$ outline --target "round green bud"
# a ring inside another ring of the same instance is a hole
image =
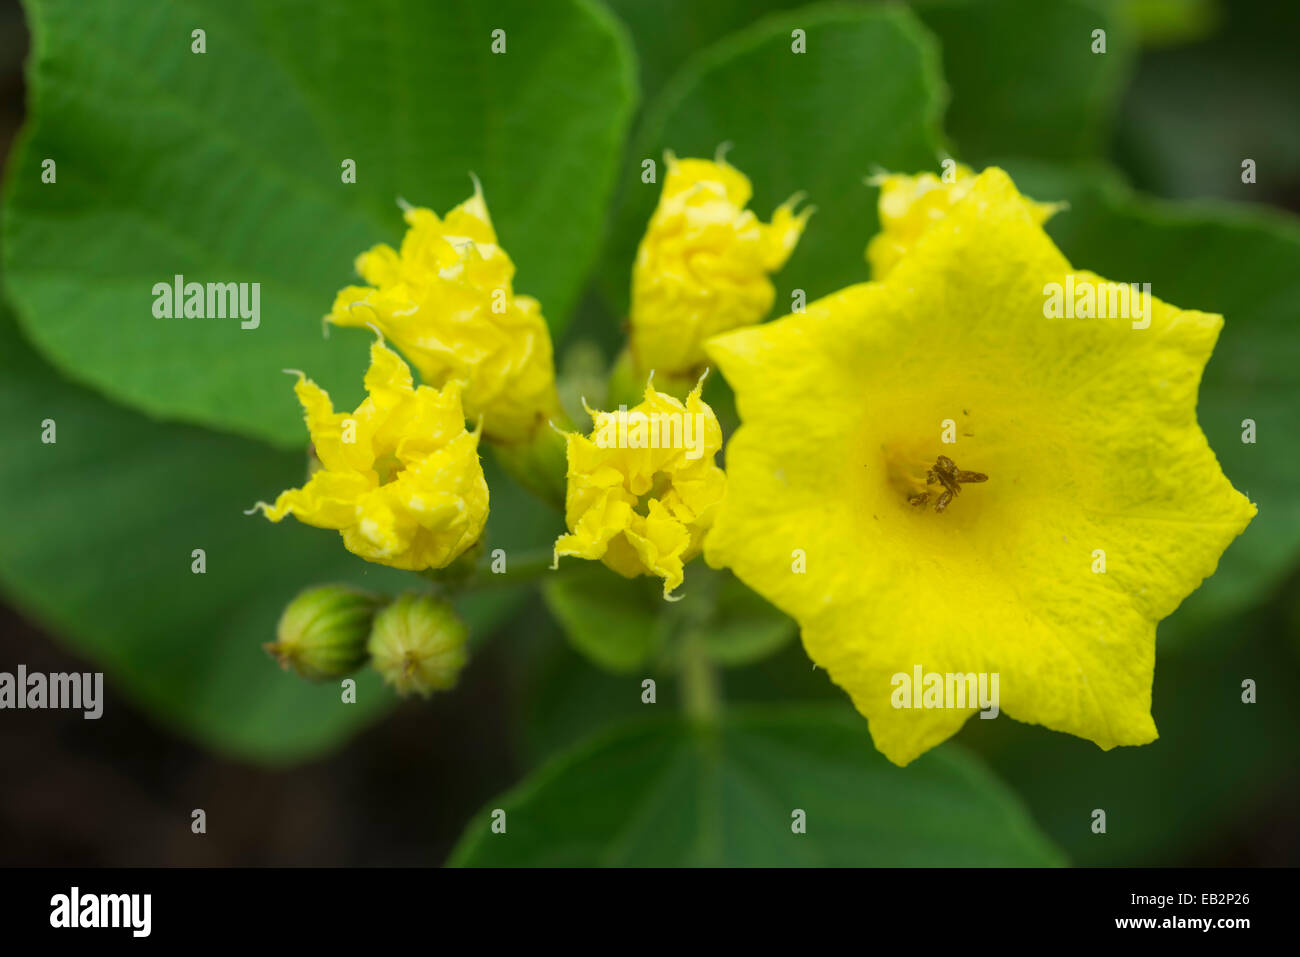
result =
[[[427,698],[433,691],[454,688],[460,672],[468,660],[466,645],[468,634],[466,626],[449,603],[429,595],[410,593],[400,596],[376,615],[368,646],[373,665],[403,698],[415,692]]]
[[[330,584],[312,587],[302,592],[285,607],[277,627],[277,640],[263,646],[285,669],[291,668],[302,677],[316,681],[350,674],[365,662],[367,655],[366,645],[375,613],[382,604],[382,597],[342,584]]]

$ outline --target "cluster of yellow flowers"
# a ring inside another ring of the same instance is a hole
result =
[[[1150,741],[1155,628],[1204,579],[1255,512],[1223,474],[1195,418],[1197,388],[1223,319],[1153,301],[1148,326],[1113,318],[1061,319],[1044,310],[1044,288],[1067,279],[1102,282],[1072,268],[1042,228],[1060,206],[1026,199],[1001,169],[879,177],[881,230],[866,250],[874,279],[833,293],[795,314],[759,326],[775,300],[772,278],[796,247],[811,212],[786,201],[765,224],[749,211],[750,181],[724,161],[669,157],[663,190],[634,262],[629,323],[631,365],[647,384],[640,405],[592,414],[591,433],[567,432],[566,523],[553,554],[601,561],[621,576],[658,576],[669,598],[700,551],[797,620],[809,655],[851,696],[883,754],[903,765],[953,734],[979,706],[899,708],[893,680],[901,673],[1001,674],[1001,709],[1018,719],[1088,738],[1104,748]],[[379,245],[357,260],[366,283],[339,292],[329,322],[373,326],[415,365],[425,384],[414,388],[407,365],[380,340],[373,345],[366,400],[351,416],[334,412],[325,393],[303,377],[296,387],[322,469],[263,511],[341,531],[346,547],[369,560],[413,570],[444,567],[479,540],[489,497],[466,415],[500,448],[527,447],[561,418],[549,333],[536,300],[513,293],[513,264],[497,242],[480,189],[443,219],[426,209],[409,209],[401,251]],[[742,424],[727,446],[726,473],[714,462],[724,436],[699,380],[688,394],[656,391],[649,376],[698,377],[712,362],[735,391]]]

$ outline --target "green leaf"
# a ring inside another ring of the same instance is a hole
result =
[[[636,48],[643,96],[648,99],[656,95],[680,66],[694,54],[769,13],[801,7],[801,0],[663,0],[650,3],[645,0],[608,0],[608,6],[628,27]],[[663,29],[666,23],[672,24],[672,29]]]
[[[1006,163],[1022,190],[1040,200],[1066,199],[1071,207],[1048,222],[1048,230],[1074,266],[1123,282],[1151,282],[1151,295],[1179,307],[1224,314],[1225,324],[1203,378],[1197,410],[1199,421],[1228,478],[1257,505],[1260,512],[1225,554],[1216,573],[1189,598],[1161,632],[1200,629],[1252,603],[1275,588],[1300,555],[1300,500],[1295,493],[1296,476],[1300,473],[1300,449],[1294,441],[1295,424],[1300,421],[1300,340],[1295,333],[1296,316],[1300,314],[1300,223],[1294,217],[1264,210],[1221,204],[1171,203],[1139,197],[1102,171],[1065,169],[1024,161]],[[1243,420],[1256,422],[1256,443],[1243,443]]]
[[[746,586],[730,572],[717,572],[718,581],[711,617],[698,632],[704,651],[713,662],[730,667],[748,664],[777,652],[793,638],[798,630],[797,624],[788,616]]]
[[[1041,866],[1061,863],[1059,853],[1041,836],[1015,798],[978,764],[950,745],[900,770],[874,751],[864,722],[840,708],[765,713],[735,713],[712,731],[675,720],[639,722],[602,735],[552,761],[513,791],[491,802],[469,826],[449,863],[464,866],[926,866]],[[492,810],[506,811],[506,833],[492,833]],[[806,833],[794,833],[795,811],[806,814]]]
[[[533,762],[590,736],[592,729],[647,713],[648,705],[642,701],[642,679],[651,678],[656,682],[656,706],[670,709],[676,707],[678,662],[668,655],[654,657],[632,674],[612,674],[583,654],[555,623],[547,621],[532,623],[516,637],[523,646],[520,727],[526,753]],[[711,660],[730,669],[718,676],[725,701],[744,704],[820,700],[844,701],[844,691],[831,683],[825,670],[815,669],[800,644],[790,640],[796,631],[794,623],[727,573],[720,573],[724,578],[719,605],[726,610],[728,620],[748,626],[743,632],[721,625],[716,633],[703,632],[701,640]],[[669,607],[668,613],[693,599],[698,573],[710,570],[696,562],[689,567],[685,601]],[[758,622],[749,618],[761,601]]]
[[[746,586],[729,571],[716,571],[697,561],[689,564],[678,602],[666,602],[662,596],[662,582],[653,578],[624,579],[597,562],[564,566],[564,573],[544,582],[543,593],[548,607],[574,647],[596,664],[614,673],[629,673],[655,660],[659,666],[675,667],[678,640],[690,633],[710,660],[725,666],[745,665],[776,652],[796,634],[796,623]]]
[[[303,480],[306,468],[305,454],[276,452],[258,443],[189,427],[159,424],[66,383],[23,342],[12,319],[0,306],[0,527],[0,585],[11,602],[87,657],[115,688],[129,695],[169,726],[218,750],[264,761],[300,760],[335,746],[395,700],[368,668],[358,674],[357,704],[342,704],[339,683],[310,684],[276,667],[260,646],[273,638],[280,610],[301,588],[320,581],[350,581],[381,592],[420,587],[419,578],[364,562],[344,551],[337,534],[286,521],[277,526],[241,510]],[[540,509],[525,510],[507,483],[494,476],[490,542],[513,548],[524,535],[542,539]],[[516,594],[493,591],[460,606],[480,635],[510,612]],[[192,572],[193,549],[204,549],[205,574]],[[42,442],[48,419],[53,421],[55,443]]]
[[[938,166],[940,149],[938,122],[944,98],[937,51],[928,34],[904,8],[811,8],[770,18],[709,48],[680,71],[649,108],[623,176],[624,190],[604,274],[607,295],[625,311],[631,268],[637,245],[659,196],[660,185],[640,182],[641,161],[648,157],[660,162],[666,148],[681,156],[711,157],[724,141],[734,144],[726,158],[753,180],[754,198],[749,207],[765,220],[773,208],[801,189],[818,208],[788,265],[778,276],[777,311],[788,312],[792,289],[803,288],[809,301],[868,276],[863,254],[868,239],[877,230],[876,191],[862,183],[875,167],[911,170]],[[792,53],[792,30],[805,30],[807,53]]]
[[[971,721],[962,742],[978,746],[992,766],[1021,794],[1045,829],[1078,864],[1102,866],[1184,866],[1238,859],[1260,832],[1261,815],[1276,814],[1278,822],[1294,820],[1295,769],[1300,766],[1300,678],[1293,649],[1283,639],[1283,609],[1275,607],[1234,619],[1217,629],[1213,642],[1188,655],[1166,655],[1163,625],[1153,692],[1153,712],[1161,737],[1150,745],[1103,752],[1087,741],[1011,721]],[[1107,834],[1092,833],[1092,812],[1099,807],[1107,813]],[[1257,683],[1257,703],[1242,703],[1242,682],[1249,678]],[[1286,861],[1286,851],[1274,851],[1279,860]]]
[[[940,0],[916,4],[916,13],[939,38],[945,75],[954,93],[944,124],[959,158],[978,167],[995,155],[1022,155],[1058,160],[1098,156],[1105,150],[1135,58],[1135,45],[1128,21],[1107,3],[1077,0]],[[1106,53],[1092,53],[1094,29],[1105,29]]]
[[[516,621],[528,623],[525,628],[515,627],[510,639],[511,657],[517,668],[516,721],[519,749],[525,768],[531,768],[561,749],[567,748],[591,736],[593,729],[656,713],[658,708],[676,709],[676,692],[673,674],[652,664],[640,673],[613,674],[578,650],[551,615],[540,613],[534,616],[522,615]],[[656,680],[655,704],[642,702],[645,678]]]
[[[397,243],[404,232],[396,197],[443,212],[471,194],[470,170],[480,177],[502,242],[518,265],[516,289],[538,297],[552,323],[562,328],[598,246],[611,184],[635,94],[631,58],[618,23],[589,0],[484,4],[470,0],[425,2],[201,0],[180,4],[110,4],[27,0],[34,45],[29,69],[30,121],[10,162],[4,217],[5,270],[12,303],[35,345],[64,372],[114,398],[157,416],[203,424],[289,446],[301,442],[301,415],[283,388],[282,368],[302,368],[331,390],[358,389],[367,351],[355,330],[323,340],[320,323],[338,289],[355,281],[353,258],[377,242]],[[260,282],[260,326],[243,330],[238,319],[155,319],[152,288],[178,274],[193,282]],[[191,53],[191,30],[206,30],[206,53]],[[490,52],[495,29],[506,30],[507,53]],[[46,157],[57,161],[57,182],[41,182]],[[342,183],[342,163],[356,161],[356,184]]]
[[[1160,48],[1180,45],[1203,39],[1214,31],[1222,19],[1223,10],[1218,6],[1218,0],[1128,0],[1116,6],[1116,12],[1126,17],[1136,32],[1144,48]]]
[[[626,579],[597,562],[568,559],[560,575],[544,580],[543,593],[548,608],[562,626],[573,645],[594,662],[610,671],[627,673],[643,665],[660,650],[666,637],[668,620],[663,613],[662,584],[655,578]]]

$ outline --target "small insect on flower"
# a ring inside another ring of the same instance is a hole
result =
[[[959,469],[948,456],[939,455],[933,468],[927,470],[927,485],[939,484],[944,488],[935,503],[935,513],[942,513],[959,492],[962,483],[981,483],[988,480],[988,476],[983,473]],[[923,506],[928,500],[930,493],[926,492],[908,499],[910,503],[916,506]]]

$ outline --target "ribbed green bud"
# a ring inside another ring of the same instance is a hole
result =
[[[263,646],[285,669],[291,668],[303,678],[317,680],[344,676],[354,671],[365,662],[367,640],[375,614],[384,601],[381,597],[344,584],[331,584],[311,587],[298,595],[285,607],[277,627],[277,640]]]
[[[400,596],[376,616],[368,646],[373,665],[403,698],[415,692],[427,698],[434,690],[445,690],[454,686],[468,658],[466,646],[468,635],[466,626],[448,602],[428,595],[409,593]]]

